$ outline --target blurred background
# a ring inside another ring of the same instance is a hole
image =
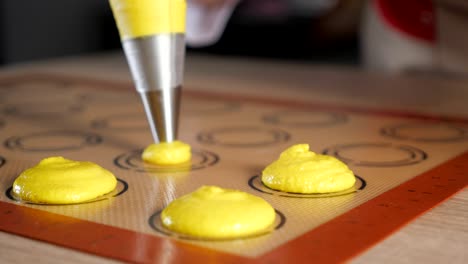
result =
[[[120,49],[120,44],[118,34],[108,2],[104,0],[43,0],[39,1],[21,0],[0,0],[0,64],[8,64],[74,55],[116,49]]]
[[[411,71],[467,72],[468,53],[464,48],[468,42],[467,31],[463,29],[468,25],[468,1],[448,0],[246,0],[188,0],[192,4],[212,12],[223,8],[223,2],[231,2],[234,11],[227,16],[225,26],[216,42],[203,45],[189,45],[188,53],[207,54],[298,61],[302,62],[347,65],[388,72]],[[118,34],[108,2],[104,0],[0,0],[0,66],[47,59],[122,50]]]

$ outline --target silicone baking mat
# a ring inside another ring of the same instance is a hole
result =
[[[191,144],[193,151],[192,166],[168,169],[143,163],[140,158],[141,150],[152,141],[141,104],[131,84],[86,79],[69,76],[32,74],[0,79],[0,187],[3,193],[0,197],[0,230],[120,260],[136,262],[181,262],[193,260],[232,262],[281,262],[308,263],[312,260],[342,261],[351,258],[466,186],[468,166],[468,119],[428,116],[420,114],[320,104],[274,98],[218,93],[194,89],[184,90],[181,111],[179,138]],[[208,241],[176,234],[165,229],[159,221],[159,212],[174,199],[194,190],[203,185],[212,185],[241,190],[261,197],[271,203],[277,214],[274,232],[263,236],[227,241]],[[72,159],[93,161],[112,171],[119,180],[118,189],[103,200],[75,205],[41,205],[23,204],[13,200],[9,189],[19,173],[45,157],[58,155]],[[296,143],[308,143],[313,151],[335,156],[349,165],[357,177],[356,185],[352,190],[330,197],[277,192],[265,187],[258,178],[262,169],[278,157],[281,151]]]

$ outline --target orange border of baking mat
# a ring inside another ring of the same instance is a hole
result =
[[[345,261],[361,253],[422,214],[444,201],[468,185],[468,151],[356,207],[341,215],[257,258],[248,258],[204,248],[171,239],[110,226],[0,201],[0,230],[30,238],[102,256],[130,262],[158,262],[185,263],[194,261],[232,263],[247,263],[251,262],[270,263],[310,263],[310,261],[333,263]],[[228,99],[289,106],[290,105],[317,109],[322,108],[365,113],[374,115],[395,116],[431,120],[456,121],[466,123],[467,119],[442,117],[394,111],[387,111],[348,107],[338,107],[319,104],[300,103],[295,101],[281,100],[190,91],[188,95]],[[50,78],[70,80],[64,76],[36,75],[27,75],[28,78]],[[93,81],[88,80],[87,82],[104,84],[108,86],[111,82]],[[82,82],[84,80],[71,77],[72,79]]]

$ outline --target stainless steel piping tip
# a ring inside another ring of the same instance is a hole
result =
[[[155,142],[171,142],[177,139],[178,121],[180,101],[181,87],[177,87],[172,89],[158,90],[145,92],[141,92],[140,95],[142,100],[153,137]]]
[[[185,38],[184,34],[178,33],[167,33],[131,39],[123,41],[123,46],[136,88],[142,99],[149,124],[155,142],[171,142],[177,139],[178,120],[180,103],[181,88],[183,80],[183,75],[185,52]]]

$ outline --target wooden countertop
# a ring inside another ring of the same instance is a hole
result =
[[[299,98],[318,102],[372,108],[380,108],[445,116],[468,117],[468,78],[461,76],[435,76],[431,75],[405,76],[388,76],[381,74],[360,71],[354,68],[319,65],[315,66],[282,62],[260,61],[214,57],[187,56],[185,89],[197,89],[215,91],[234,91],[239,94],[260,95],[268,91],[269,96],[292,99]],[[468,257],[466,247],[468,243],[468,189],[465,189],[351,261],[357,263],[467,263]],[[14,75],[19,73],[34,72],[59,73],[75,76],[93,77],[98,79],[132,81],[124,58],[121,52],[83,57],[69,58],[31,64],[17,65],[5,68],[0,71],[0,76]],[[113,263],[114,261],[6,233],[0,232],[0,262],[19,263],[33,262],[46,263]]]

